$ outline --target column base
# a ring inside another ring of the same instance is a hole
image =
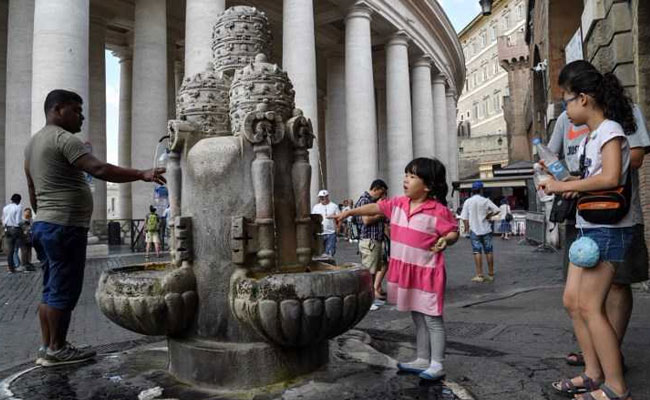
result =
[[[169,370],[179,381],[202,388],[218,390],[228,390],[247,389],[264,386],[292,379],[300,375],[309,373],[326,364],[329,358],[328,342],[324,341],[316,346],[303,348],[280,348],[264,342],[241,343],[231,342],[219,342],[211,340],[194,338],[184,339],[176,339],[168,338],[169,356]]]
[[[109,255],[109,249],[107,244],[89,244],[87,245],[86,256],[89,257],[104,257]]]

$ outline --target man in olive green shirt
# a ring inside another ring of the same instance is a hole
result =
[[[47,95],[44,106],[47,125],[33,135],[25,151],[25,172],[28,184],[31,205],[36,215],[32,229],[33,244],[36,249],[43,268],[43,291],[39,311],[42,340],[36,363],[46,367],[85,361],[93,357],[95,352],[77,348],[66,341],[72,311],[76,305],[82,290],[86,255],[87,235],[93,207],[92,195],[83,174],[85,172],[99,179],[114,182],[128,182],[140,180],[165,184],[164,169],[140,170],[118,167],[96,159],[74,134],[80,131],[84,118],[82,112],[82,99],[77,93],[61,90],[53,90]]]

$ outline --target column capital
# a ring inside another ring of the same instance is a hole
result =
[[[345,18],[346,23],[349,19],[357,18],[363,18],[368,19],[370,22],[372,19],[373,10],[363,2],[357,2],[348,9],[348,12]]]
[[[455,98],[456,96],[456,90],[452,88],[447,88],[446,93],[446,97],[450,97]]]
[[[421,67],[430,68],[432,67],[433,60],[431,56],[427,55],[424,55],[417,57],[415,61],[413,63],[413,68],[417,67]]]
[[[387,41],[386,47],[400,45],[408,47],[409,43],[409,36],[402,30],[400,30],[391,35],[388,42]]]
[[[120,59],[119,63],[123,63],[125,61],[131,61],[133,57],[133,52],[131,47],[121,47],[117,48],[112,51],[112,55]]]
[[[94,14],[89,17],[89,21],[91,26],[101,26],[105,27],[108,23],[106,18],[100,15],[96,15]]]
[[[432,84],[436,84],[441,85],[439,84],[445,85],[446,83],[446,79],[444,75],[438,74],[432,78]]]

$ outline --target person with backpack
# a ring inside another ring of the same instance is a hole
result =
[[[145,259],[149,261],[149,254],[152,243],[156,253],[156,257],[160,257],[160,238],[159,234],[160,220],[156,213],[156,209],[154,206],[150,206],[150,212],[147,216],[145,222],[145,232],[146,252]]]

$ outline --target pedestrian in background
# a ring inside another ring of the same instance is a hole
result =
[[[505,240],[508,240],[512,229],[510,221],[512,218],[511,209],[509,203],[505,197],[501,200],[499,208],[500,210],[499,218],[500,222],[500,226],[501,238]]]
[[[11,197],[11,202],[3,208],[2,218],[4,229],[4,248],[7,255],[8,267],[8,271],[13,274],[17,269],[20,263],[16,263],[15,253],[19,246],[20,237],[22,232],[20,226],[22,219],[22,206],[20,205],[22,198],[20,194],[13,194]]]
[[[483,182],[477,181],[472,184],[472,196],[464,202],[460,216],[463,221],[464,231],[470,233],[470,237],[473,255],[475,263],[475,276],[470,280],[473,282],[492,282],[494,278],[494,265],[492,235],[492,225],[490,218],[500,213],[500,210],[490,199],[483,196]],[[482,260],[482,253],[484,253],[488,266],[488,276],[483,275]]]
[[[325,255],[333,258],[336,253],[336,245],[337,241],[336,232],[336,224],[332,217],[340,214],[339,206],[329,200],[329,192],[326,190],[320,190],[318,194],[319,203],[314,205],[311,212],[313,214],[320,214],[322,217],[322,229],[321,236],[324,247]]]
[[[35,269],[31,261],[32,259],[32,241],[31,237],[32,225],[32,209],[28,207],[23,210],[23,215],[20,227],[21,229],[20,252],[20,268],[21,268],[28,272],[34,271]]]
[[[373,216],[368,216],[352,217],[357,219],[357,225],[361,226],[359,237],[359,252],[361,256],[361,264],[371,272],[375,299],[382,300],[386,299],[386,295],[383,291],[381,285],[383,279],[386,272],[386,266],[383,262],[383,253],[384,223],[385,217],[383,213],[379,213]],[[382,179],[376,179],[371,184],[369,190],[364,192],[354,206],[356,208],[369,204],[375,203],[380,199],[384,197],[388,190],[387,184]]]
[[[145,259],[148,260],[150,259],[149,253],[150,254],[151,247],[154,247],[156,253],[156,257],[160,258],[161,254],[160,253],[160,237],[159,233],[160,227],[160,219],[156,212],[157,210],[152,204],[149,208],[149,213],[146,218],[145,223],[145,240],[146,244],[145,253]]]
[[[391,250],[388,274],[388,301],[396,304],[399,311],[410,311],[414,321],[416,334],[417,358],[413,361],[397,365],[403,371],[419,374],[422,379],[439,380],[446,376],[443,364],[446,341],[443,319],[443,310],[446,280],[444,250],[458,240],[458,225],[454,216],[446,206],[446,196],[448,191],[445,166],[438,159],[416,158],[405,167],[404,196],[383,200],[347,211],[337,217],[338,222],[349,216],[372,216],[382,213],[386,218],[390,218],[391,230]]]

